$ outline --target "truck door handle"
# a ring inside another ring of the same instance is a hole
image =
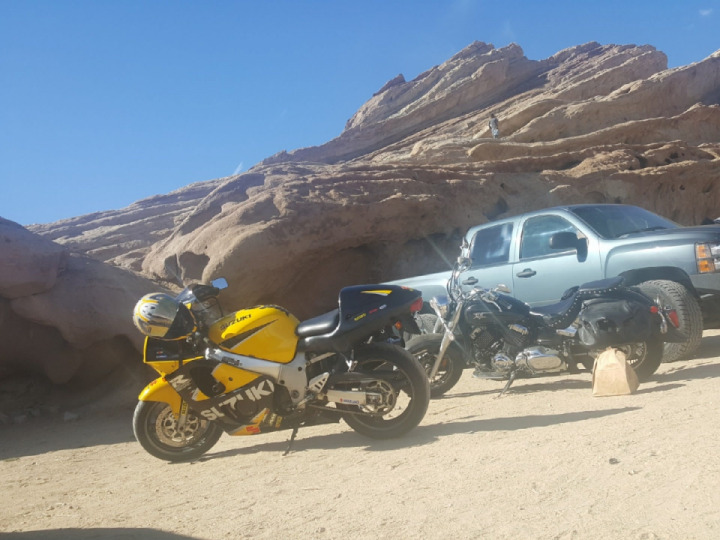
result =
[[[529,268],[527,268],[522,271],[516,274],[516,276],[522,278],[526,278],[531,277],[537,274],[537,272]]]

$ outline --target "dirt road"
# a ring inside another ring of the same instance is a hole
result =
[[[76,421],[63,421],[60,414],[0,428],[0,483],[3,487],[0,520],[1,539],[146,539],[155,540],[252,538],[373,539],[381,538],[604,539],[714,539],[720,537],[720,332],[707,332],[696,359],[663,365],[654,378],[629,397],[593,398],[588,374],[517,381],[508,395],[496,400],[501,383],[473,379],[469,370],[450,394],[432,402],[422,425],[402,439],[385,442],[367,440],[340,423],[301,430],[290,455],[284,456],[289,432],[244,438],[225,437],[199,462],[169,465],[150,456],[134,441],[131,429],[132,401],[111,410],[82,413]]]

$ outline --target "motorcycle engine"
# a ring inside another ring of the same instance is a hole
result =
[[[563,371],[568,367],[558,351],[535,344],[537,338],[527,327],[514,323],[504,327],[500,325],[489,325],[475,328],[471,335],[475,362],[482,371],[486,371],[507,374],[516,370],[527,374],[536,375],[544,373],[554,373]]]
[[[503,348],[504,343],[502,339],[502,335],[497,328],[489,327],[476,327],[472,332],[470,336],[472,343],[473,356],[476,363],[490,367],[492,357]]]
[[[501,372],[508,372],[513,366],[515,357],[525,348],[531,344],[532,338],[526,328],[517,324],[511,324],[505,327],[498,325],[488,325],[475,328],[470,336],[473,344],[473,353],[475,362],[490,371]]]

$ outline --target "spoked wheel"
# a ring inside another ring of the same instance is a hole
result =
[[[645,382],[652,376],[661,364],[663,356],[663,342],[659,340],[615,346],[625,354],[627,362],[634,368],[640,382]]]
[[[465,365],[461,354],[450,344],[434,377],[429,379],[431,398],[436,398],[441,396],[453,387],[460,379]],[[443,334],[426,334],[413,337],[406,345],[407,349],[421,365],[429,378],[438,355]]]
[[[173,462],[194,460],[209,450],[218,440],[222,434],[222,429],[209,421],[196,415],[189,411],[181,429],[168,403],[159,402],[140,401],[136,407],[133,419],[133,430],[136,438],[146,451],[157,458]]]
[[[344,412],[343,418],[352,429],[366,436],[378,439],[387,439],[403,435],[418,425],[426,413],[430,396],[429,384],[423,370],[407,351],[396,346],[378,343],[366,346],[357,350],[355,357],[357,363],[354,371],[373,378],[372,382],[363,385],[362,389],[368,394],[374,394],[379,397],[373,402],[357,406],[338,404],[338,408]]]

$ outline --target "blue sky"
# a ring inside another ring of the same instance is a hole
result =
[[[321,144],[339,135],[354,112],[389,80],[401,72],[407,80],[444,61],[474,41],[483,41],[501,47],[516,42],[530,59],[541,60],[562,49],[591,41],[607,44],[650,44],[667,54],[670,68],[702,60],[720,47],[720,0],[577,1],[389,0],[237,0],[0,0],[0,216],[23,224],[44,223],[97,211],[121,208],[139,199],[245,170],[278,151]]]

